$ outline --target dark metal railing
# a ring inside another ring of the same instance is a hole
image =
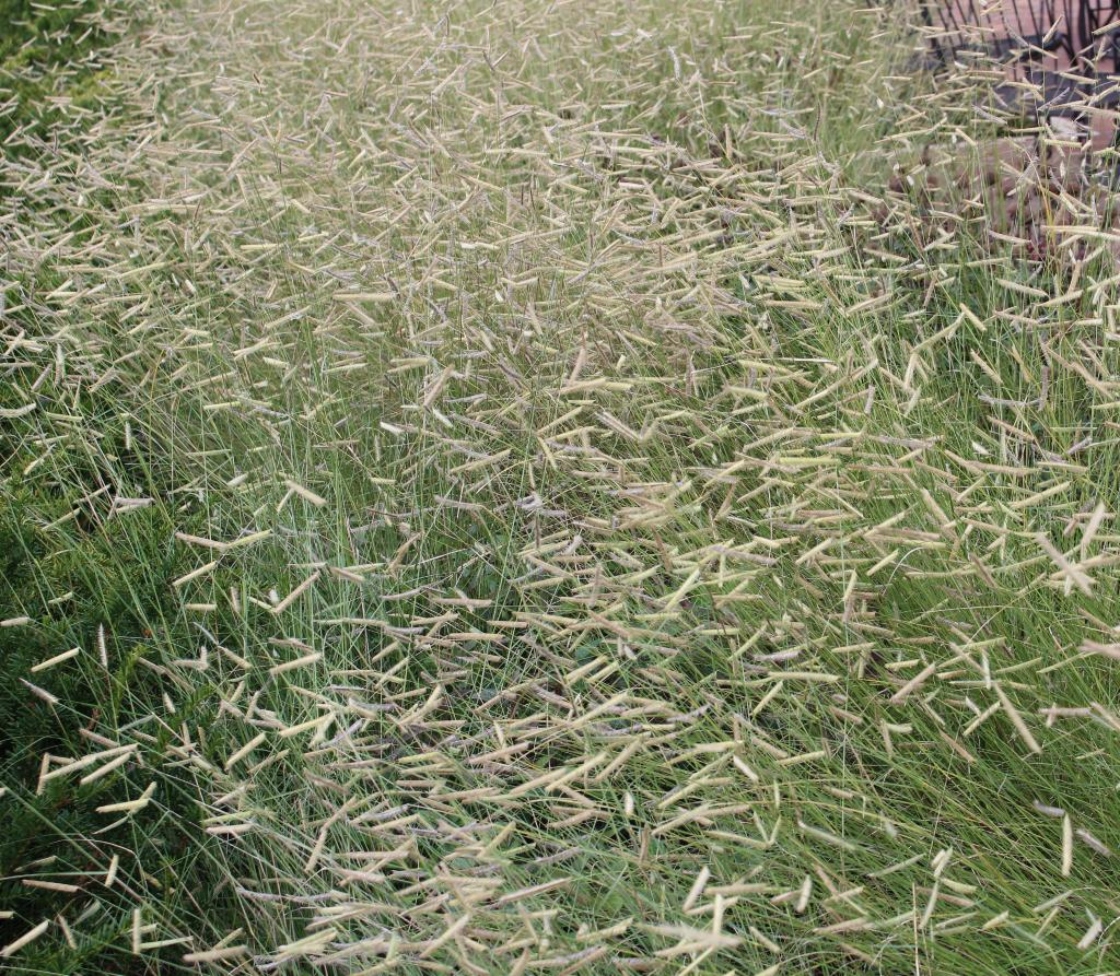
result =
[[[947,58],[962,50],[981,50],[1000,60],[1037,60],[1048,55],[1062,62],[1061,68],[1091,72],[1095,74],[1116,74],[1120,65],[1120,33],[1109,26],[1120,27],[1120,0],[987,0],[921,0],[921,18],[931,32],[934,51],[941,58]]]
[[[938,70],[960,62],[976,63],[977,58],[1005,65],[1007,81],[995,92],[1009,110],[1034,116],[1064,117],[1074,122],[1084,141],[1098,147],[1114,141],[1115,131],[1109,117],[1094,109],[1120,107],[1120,0],[907,0],[917,4],[919,20],[928,39],[928,67]]]

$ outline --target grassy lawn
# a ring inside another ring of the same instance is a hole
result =
[[[1008,133],[982,95],[998,74],[977,69],[933,81],[903,70],[914,44],[897,11],[854,2],[655,0],[374,5],[355,0],[160,3],[98,59],[90,100],[56,94],[50,123],[8,128],[0,202],[0,800],[0,956],[18,973],[868,974],[1111,974],[1119,898],[1118,695],[1118,274],[1110,199],[1043,126],[1015,163],[991,164],[993,136]],[[12,86],[42,74],[5,51]]]
[[[0,23],[5,26],[0,38],[0,143],[7,158],[36,153],[35,142],[50,133],[71,128],[75,118],[95,112],[103,98],[105,77],[101,56],[105,47],[123,28],[115,14],[127,5],[121,0],[77,0],[43,3],[32,0],[0,0]]]

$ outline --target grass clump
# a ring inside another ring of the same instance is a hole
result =
[[[91,116],[101,108],[106,89],[106,72],[101,60],[101,51],[122,30],[119,12],[126,5],[93,0],[36,4],[30,0],[0,0],[0,22],[6,26],[0,38],[0,143],[6,158],[33,152],[27,141],[35,138],[47,141],[73,127],[74,119]]]
[[[1116,288],[1113,230],[1090,181],[1053,183],[1044,167],[1073,165],[1049,127],[1034,131],[1008,191],[987,178],[993,136],[1016,126],[975,107],[983,78],[900,76],[909,43],[898,10],[795,3],[780,24],[767,4],[475,4],[381,12],[357,2],[207,3],[157,9],[150,32],[123,37],[112,52],[113,106],[50,156],[29,132],[0,207],[5,249],[0,357],[3,711],[13,719],[0,758],[4,958],[27,972],[217,972],[1103,973],[1116,916],[1115,657]],[[1003,201],[1029,189],[1033,203],[1009,215]]]

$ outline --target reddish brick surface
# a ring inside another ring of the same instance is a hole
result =
[[[933,15],[934,23],[948,30],[979,31],[984,38],[997,39],[1011,35],[1026,36],[1046,35],[1053,27],[1071,39],[1074,50],[1088,52],[1102,41],[1102,35],[1093,36],[1091,25],[1105,26],[1117,20],[1115,0],[1018,0],[990,0],[983,2],[971,0],[932,0],[928,5]],[[1069,59],[1067,55],[1064,59],[1068,67]],[[1086,12],[1091,15],[1087,18],[1082,15]]]
[[[1013,37],[1044,37],[1053,30],[1068,38],[1068,43],[1045,55],[1035,56],[1030,63],[1020,62],[1008,68],[1009,79],[1015,81],[1038,80],[1042,71],[1053,77],[1061,72],[1089,75],[1095,73],[1111,74],[1118,69],[1110,44],[1114,34],[1101,30],[1111,24],[1120,25],[1119,0],[989,0],[985,3],[974,0],[929,0],[927,5],[934,27],[944,32],[946,42],[952,46],[976,43],[991,46]],[[1111,111],[1090,111],[1087,115],[1087,132],[1093,148],[1102,148],[1112,141],[1115,126]]]

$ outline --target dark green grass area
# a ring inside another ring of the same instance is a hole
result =
[[[32,0],[0,0],[0,150],[5,156],[27,154],[27,135],[41,136],[69,122],[75,108],[88,111],[96,108],[100,99],[100,76],[104,69],[99,53],[114,36],[103,20],[106,5],[100,0],[75,0],[69,3],[37,3]],[[69,107],[60,103],[60,99],[69,100]]]
[[[138,702],[148,711],[162,693],[162,678],[139,664],[155,642],[182,644],[185,626],[167,614],[165,587],[173,568],[158,524],[137,549],[131,534],[104,522],[96,501],[75,507],[56,471],[43,479],[26,477],[29,455],[21,449],[30,433],[20,422],[0,419],[0,620],[30,617],[33,626],[0,628],[0,777],[6,783],[37,780],[42,756],[80,750],[133,715]],[[0,197],[10,191],[26,163],[40,157],[45,145],[68,141],[86,131],[106,103],[111,69],[104,53],[119,31],[113,17],[123,6],[111,1],[44,2],[0,0],[0,174],[7,162],[24,161],[0,178]],[[23,884],[28,872],[47,862],[74,881],[86,877],[119,848],[119,838],[101,833],[108,819],[93,807],[132,800],[147,784],[112,774],[89,784],[58,778],[31,790],[9,790],[0,840],[0,944],[17,937],[27,919],[60,908],[52,893]],[[156,785],[160,798],[145,829],[155,871],[139,879],[127,865],[99,905],[92,929],[67,946],[44,946],[20,960],[19,972],[59,973],[148,971],[130,964],[126,935],[132,916],[127,906],[134,884],[150,885],[171,897],[176,887],[187,894],[212,888],[217,876],[209,873],[214,858],[200,832],[160,813],[188,781],[173,778]],[[107,670],[90,665],[41,676],[40,686],[59,699],[55,704],[29,692],[24,682],[34,664],[77,646],[95,648],[103,644],[112,664]],[[13,325],[34,328],[11,299],[25,287],[33,291],[61,284],[45,266],[35,282],[5,281],[0,270],[1,309]],[[100,455],[68,458],[96,482],[116,478]],[[57,551],[43,544],[45,526],[57,519],[67,542]],[[10,406],[11,381],[0,379],[0,408]],[[152,472],[129,471],[139,490]],[[59,408],[60,403],[44,388],[40,402]],[[121,449],[110,437],[102,445],[108,453]],[[83,909],[71,900],[61,911]]]

